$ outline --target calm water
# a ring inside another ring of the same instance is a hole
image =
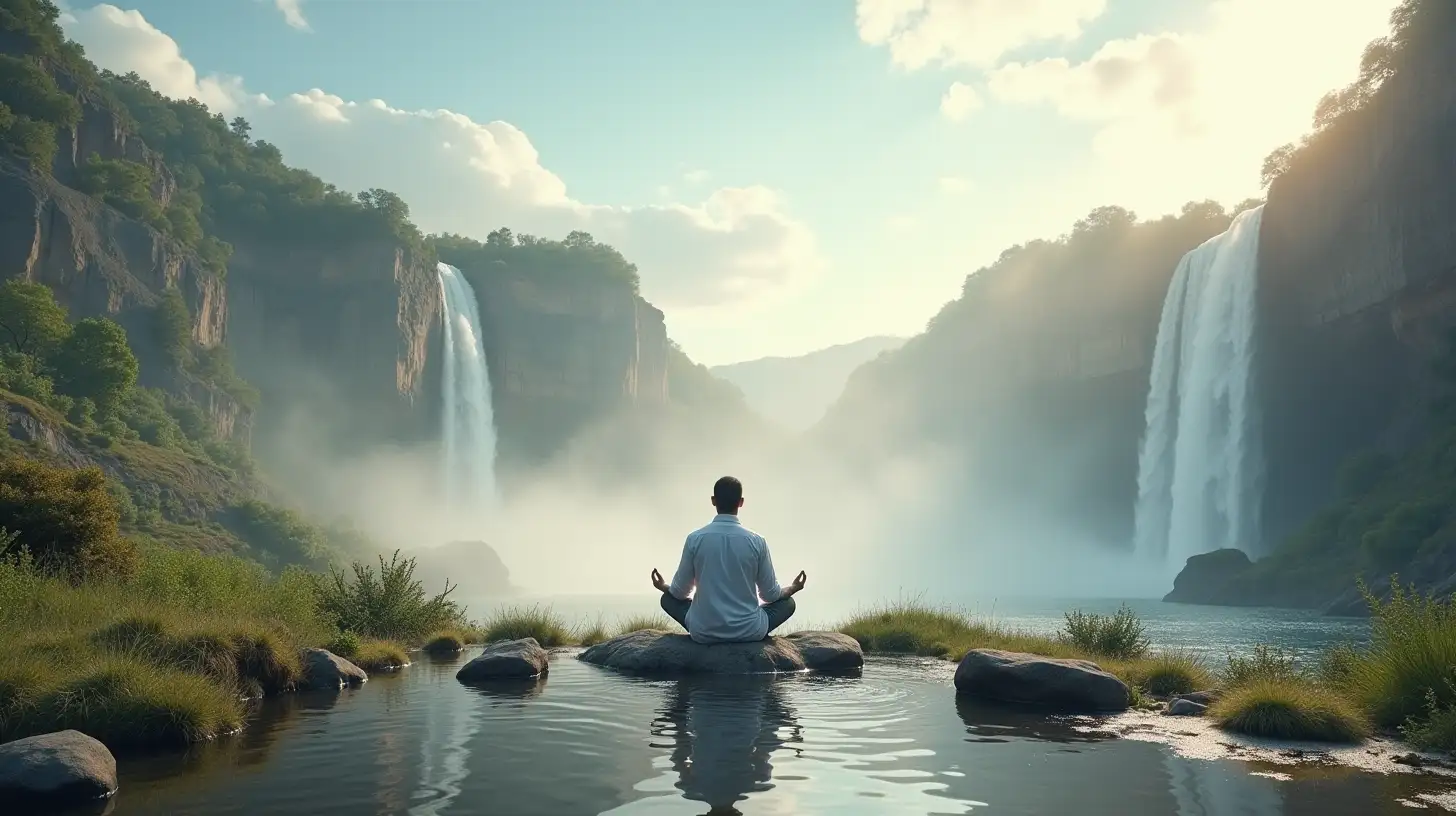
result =
[[[544,682],[482,690],[463,687],[453,677],[460,660],[422,662],[343,694],[287,696],[267,703],[244,733],[186,755],[122,762],[121,791],[105,810],[111,814],[476,814],[571,816],[575,814],[905,814],[1176,814],[1186,816],[1409,813],[1407,801],[1431,789],[1432,780],[1406,775],[1372,776],[1338,768],[1296,770],[1284,781],[1257,774],[1291,769],[1181,758],[1160,745],[1083,733],[1067,723],[959,702],[952,691],[952,666],[934,661],[875,659],[856,677],[727,678],[675,681],[639,681],[586,665],[562,651]]]

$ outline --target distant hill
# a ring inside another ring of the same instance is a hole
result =
[[[821,418],[830,404],[839,397],[849,376],[855,369],[884,352],[898,348],[905,342],[905,338],[876,336],[794,357],[770,357],[711,368],[713,374],[736,385],[745,395],[750,406],[762,416],[788,429],[806,430]]]

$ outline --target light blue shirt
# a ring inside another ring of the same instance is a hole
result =
[[[778,582],[765,539],[742,525],[735,514],[719,514],[707,525],[688,535],[679,565],[668,590],[676,599],[685,600],[692,594],[692,603],[687,614],[688,629],[693,640],[700,643],[761,641],[768,633],[768,618],[760,604],[778,601],[784,593]]]

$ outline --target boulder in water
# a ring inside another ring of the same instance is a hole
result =
[[[1126,710],[1131,705],[1131,694],[1125,683],[1090,661],[1061,659],[990,649],[977,649],[968,653],[959,664],[954,680],[957,694],[1006,703],[1022,704],[1075,713],[1114,712]]]
[[[457,680],[463,683],[487,682],[498,680],[518,680],[534,678],[549,670],[549,655],[533,637],[514,640],[497,642],[487,645],[483,652],[460,668],[456,675]]]
[[[116,759],[100,741],[78,731],[67,730],[29,737],[0,745],[0,805],[54,808],[110,797],[118,788]]]
[[[306,649],[303,656],[303,687],[308,690],[327,690],[336,691],[346,686],[360,685],[368,680],[368,674],[355,664],[327,650],[319,648]]]
[[[699,644],[685,634],[656,630],[642,630],[617,637],[586,649],[578,657],[585,662],[639,675],[664,676],[711,674],[734,675],[804,671],[842,671],[863,666],[863,654],[858,643],[844,634],[828,632],[801,632],[785,637],[771,637],[761,641],[742,643]]]
[[[1225,548],[1190,557],[1183,568],[1175,578],[1173,589],[1164,597],[1164,601],[1174,603],[1242,605],[1239,599],[1244,589],[1241,580],[1252,566],[1252,562],[1242,550]]]

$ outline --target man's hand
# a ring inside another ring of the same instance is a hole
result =
[[[651,580],[653,587],[666,594],[669,590],[669,586],[659,571],[654,568],[651,573]]]
[[[787,588],[785,588],[781,597],[790,597],[803,589],[806,584],[807,577],[805,572],[801,571]]]

